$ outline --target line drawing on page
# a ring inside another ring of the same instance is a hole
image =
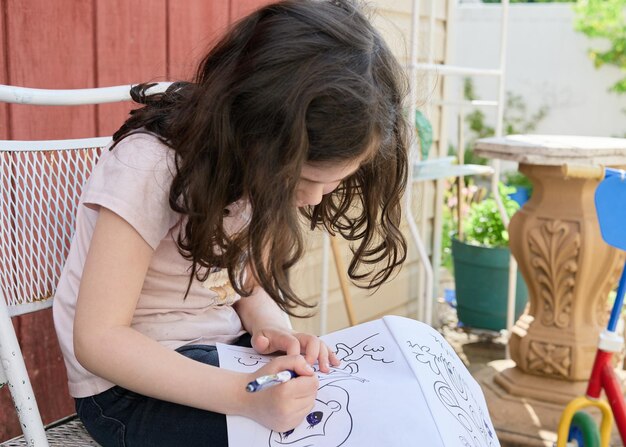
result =
[[[389,356],[383,342],[379,342],[380,332],[375,332],[360,337],[355,341],[342,340],[331,345],[341,362],[340,366],[330,368],[330,373],[322,373],[316,363],[313,367],[320,383],[314,407],[299,426],[285,432],[270,431],[267,440],[269,447],[300,447],[320,445],[339,447],[345,444],[352,434],[355,422],[350,407],[352,399],[358,399],[359,393],[348,383],[363,384],[369,382],[364,373],[366,364],[377,368],[384,367],[394,362]],[[253,371],[270,362],[271,357],[252,352],[249,348],[228,346],[227,351],[240,370]]]
[[[229,444],[235,447],[345,447],[352,445],[387,445],[397,447],[418,444],[427,446],[498,447],[499,443],[480,384],[471,375],[454,350],[435,329],[414,320],[393,316],[385,317],[320,337],[342,362],[336,367],[332,367],[329,373],[320,372],[318,364],[313,366],[319,380],[317,396],[311,396],[312,409],[307,412],[298,427],[277,434],[246,417],[227,415]],[[251,349],[217,343],[221,367],[253,374],[273,357],[259,354]]]
[[[299,426],[286,432],[271,431],[268,446],[273,447],[285,446],[296,447],[316,446],[316,438],[324,437],[324,445],[341,446],[348,440],[353,429],[353,419],[349,409],[350,394],[345,388],[334,385],[335,381],[324,384],[319,388],[314,407]]]
[[[316,445],[316,441],[323,437],[325,446],[340,447],[348,440],[354,427],[354,422],[350,409],[350,391],[343,387],[335,384],[340,381],[351,380],[364,383],[369,381],[356,375],[360,370],[360,363],[373,362],[385,364],[393,363],[393,360],[384,359],[385,347],[379,344],[373,344],[374,338],[380,334],[375,333],[353,344],[339,342],[335,344],[335,353],[342,362],[342,367],[331,367],[331,371],[326,374],[318,374],[318,378],[323,385],[319,387],[314,409],[305,417],[305,422],[294,429],[286,432],[270,432],[269,447],[308,447]],[[314,368],[319,371],[317,364]]]
[[[456,358],[436,336],[431,334],[434,343],[424,344],[407,340],[407,344],[418,362],[427,367],[424,371],[430,371],[430,375],[424,375],[420,378],[430,383],[435,394],[443,406],[459,423],[466,435],[459,435],[459,441],[463,447],[487,447],[495,445],[495,435],[487,422],[488,418],[460,373],[450,359]],[[440,346],[440,351],[435,347]]]
[[[335,353],[340,360],[350,363],[355,363],[358,367],[358,362],[365,358],[369,358],[371,361],[386,363],[393,363],[393,360],[384,360],[383,355],[386,348],[382,345],[373,345],[367,342],[380,334],[376,333],[370,336],[369,336],[352,346],[349,346],[344,343],[337,343],[335,346]]]

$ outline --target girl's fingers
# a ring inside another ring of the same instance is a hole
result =
[[[339,366],[341,362],[339,358],[337,357],[336,353],[329,348],[328,350],[329,352],[329,360],[331,365],[337,367],[335,366]]]
[[[301,376],[283,385],[289,385],[284,387],[284,391],[290,398],[295,400],[304,399],[309,399],[317,393],[319,382],[316,376]]]
[[[289,356],[293,356],[302,354],[307,363],[311,365],[318,363],[321,372],[326,373],[330,372],[330,366],[339,366],[340,362],[335,353],[323,342],[318,337],[313,335],[300,333],[292,334],[285,332],[267,332],[255,336],[253,340],[253,345],[257,352],[267,354],[278,351],[283,351]]]
[[[270,341],[266,336],[262,335],[258,335],[253,338],[253,343],[252,343],[255,350],[259,353],[264,354],[269,353]]]
[[[319,368],[321,372],[326,373],[330,372],[329,363],[329,350],[327,346],[323,343],[320,343],[318,359],[319,364]]]
[[[285,334],[280,337],[281,343],[281,347],[277,349],[285,351],[287,355],[301,355],[301,350],[300,343],[297,338],[289,334]]]
[[[314,370],[306,361],[303,356],[299,355],[291,355],[278,357],[269,364],[273,366],[274,373],[283,370],[292,370],[300,376],[311,376],[314,374]]]
[[[309,364],[313,364],[319,360],[320,351],[321,343],[318,337],[311,336],[309,338],[300,343],[302,344],[305,352],[305,358]]]
[[[310,335],[306,335],[302,336],[299,336],[300,343],[303,348],[306,360],[311,364],[318,362],[321,371],[327,374],[330,370],[330,366],[339,366],[341,363],[334,351],[333,351],[322,341],[318,337]]]
[[[264,354],[269,354],[278,351],[282,351],[289,355],[297,355],[301,354],[300,343],[296,337],[286,332],[268,331],[264,331],[253,337],[253,346],[257,352]]]

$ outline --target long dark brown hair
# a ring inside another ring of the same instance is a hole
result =
[[[401,197],[406,186],[408,125],[401,109],[407,85],[401,69],[384,41],[355,2],[348,0],[285,0],[262,8],[238,22],[203,59],[192,82],[176,82],[164,93],[148,96],[145,91],[153,84],[142,84],[132,89],[133,100],[146,106],[136,110],[114,136],[115,144],[130,133],[149,131],[175,151],[176,168],[169,196],[170,207],[185,218],[177,242],[181,254],[193,263],[190,279],[206,280],[210,266],[227,268],[233,288],[244,297],[252,293],[243,286],[245,266],[250,266],[259,284],[289,315],[296,306],[312,307],[296,296],[288,281],[288,270],[303,256],[302,215],[309,221],[311,228],[323,228],[350,241],[353,257],[347,273],[358,286],[371,289],[380,286],[406,258],[406,242],[399,229],[401,217]],[[372,152],[359,169],[317,205],[299,209],[295,208],[295,193],[303,163],[341,163],[362,157],[367,150]],[[237,234],[228,234],[223,225],[224,211],[228,205],[242,198],[250,202],[252,212],[249,224]]]

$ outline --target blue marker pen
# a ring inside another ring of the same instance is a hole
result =
[[[262,376],[249,383],[246,387],[246,391],[251,392],[255,392],[280,384],[284,383],[298,376],[294,371],[289,370],[285,370],[274,374]]]

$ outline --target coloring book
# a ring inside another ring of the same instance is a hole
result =
[[[321,337],[343,362],[326,375],[318,371],[319,388],[315,406],[301,424],[288,432],[274,432],[246,418],[238,416],[227,416],[229,447],[306,447],[373,446],[484,447],[499,446],[482,391],[443,336],[427,325],[404,317],[387,316],[380,319],[335,332]],[[269,361],[271,357],[257,354],[249,348],[218,344],[220,367],[243,372],[253,372]]]

